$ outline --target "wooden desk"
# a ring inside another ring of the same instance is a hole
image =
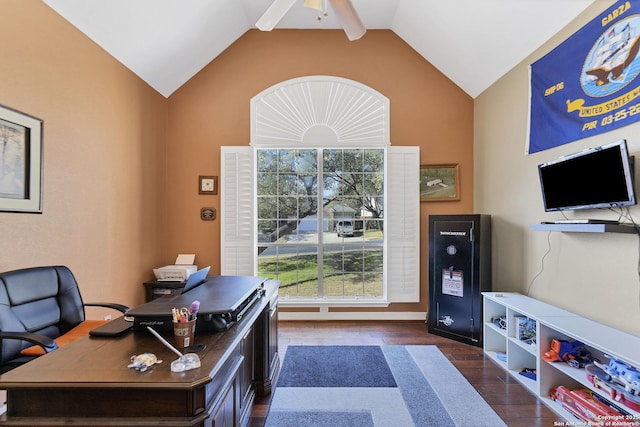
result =
[[[206,346],[199,354],[202,364],[201,368],[179,373],[170,372],[170,363],[178,357],[148,332],[136,331],[114,338],[85,337],[0,376],[0,389],[7,389],[7,411],[0,419],[0,425],[43,426],[65,425],[88,426],[205,426],[220,427],[247,425],[255,395],[271,392],[271,383],[279,368],[279,358],[277,352],[277,334],[272,333],[277,324],[277,281],[267,281],[266,294],[255,303],[242,319],[225,332],[215,333],[197,333],[195,342]],[[127,368],[131,355],[152,352],[164,362],[146,373]],[[171,342],[173,337],[164,334]]]

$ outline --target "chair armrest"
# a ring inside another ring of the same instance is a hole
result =
[[[95,302],[93,303],[85,303],[82,305],[87,306],[104,307],[114,309],[124,313],[128,312],[130,309],[130,307],[121,304],[113,303],[109,303]]]
[[[15,339],[20,340],[27,341],[33,344],[38,345],[44,349],[45,353],[48,353],[54,350],[59,349],[57,343],[52,339],[44,335],[27,332],[16,332],[0,331],[0,339]]]

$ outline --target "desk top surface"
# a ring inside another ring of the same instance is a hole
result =
[[[197,385],[209,382],[236,343],[243,337],[272,299],[277,296],[278,282],[268,280],[265,284],[266,295],[258,299],[242,319],[225,332],[198,332],[195,337],[195,344],[204,344],[205,348],[197,353],[201,360],[201,368],[179,373],[170,372],[170,363],[179,357],[165,346],[148,331],[132,331],[118,337],[84,337],[8,372],[0,376],[0,388],[57,387],[64,387],[68,386],[89,388],[99,386],[103,388],[136,387],[191,388]],[[128,367],[131,357],[143,353],[152,353],[164,362],[143,373]],[[173,344],[173,333],[161,333],[169,342]]]

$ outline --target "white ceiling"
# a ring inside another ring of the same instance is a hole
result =
[[[351,0],[367,29],[390,29],[473,98],[478,95],[550,38],[587,7],[598,0]],[[254,28],[257,21],[273,0],[42,0],[165,97],[169,96],[248,30]],[[317,11],[303,7],[303,0],[298,1],[276,28],[329,29],[340,28],[329,10],[329,16],[318,22]]]

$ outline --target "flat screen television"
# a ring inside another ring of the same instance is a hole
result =
[[[629,157],[625,139],[613,143],[589,149],[551,161],[540,164],[538,168],[545,212],[569,210],[605,208],[636,205],[633,178],[633,158]]]

